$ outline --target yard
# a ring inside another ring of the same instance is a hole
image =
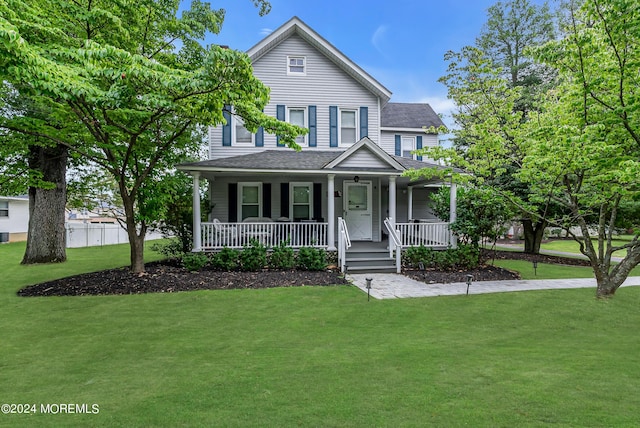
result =
[[[127,260],[127,246],[68,250],[69,260],[64,266],[18,266],[23,246],[12,244],[0,246],[0,270],[3,274],[0,295],[2,340],[0,345],[1,403],[46,404],[59,403],[98,404],[99,414],[0,414],[0,426],[421,426],[536,426],[547,424],[562,426],[636,426],[640,421],[640,348],[638,339],[640,288],[623,288],[611,301],[597,301],[589,289],[367,302],[365,294],[350,286],[211,291],[123,296],[20,298],[14,293],[24,285],[75,273],[123,265]]]

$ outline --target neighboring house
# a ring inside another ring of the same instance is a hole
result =
[[[376,242],[386,252],[386,237],[397,230],[404,246],[422,244],[434,247],[446,247],[452,243],[448,228],[448,219],[436,219],[430,208],[430,194],[438,190],[442,183],[412,181],[402,175],[407,169],[440,168],[411,152],[417,149],[438,145],[438,135],[424,130],[444,124],[428,104],[392,103],[390,91],[295,16],[249,50],[255,75],[272,90],[264,113],[308,129],[310,133],[297,139],[303,151],[297,152],[280,145],[277,137],[259,130],[254,135],[245,129],[241,119],[233,115],[232,105],[225,109],[226,124],[209,129],[209,160],[179,165],[178,169],[191,173],[196,190],[200,179],[209,180],[212,209],[207,223],[199,225],[203,233],[194,235],[194,251],[219,249],[224,246],[243,247],[254,237],[272,246],[285,239],[293,247],[312,245],[335,250],[348,235],[352,241]],[[200,224],[199,197],[194,197],[195,228]],[[452,193],[455,208],[455,184]]]
[[[11,197],[0,196],[0,243],[23,241],[27,239],[28,226],[29,222],[29,200],[27,195],[23,196]]]

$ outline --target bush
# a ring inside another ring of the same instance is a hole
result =
[[[295,254],[292,248],[288,246],[286,241],[282,241],[278,246],[273,248],[272,252],[269,258],[269,267],[275,269],[291,269],[295,267]]]
[[[207,256],[204,252],[199,252],[195,253],[186,253],[182,255],[182,263],[184,267],[188,270],[192,272],[198,271],[206,266],[209,260]]]
[[[216,269],[228,271],[236,270],[239,266],[239,257],[240,253],[238,250],[226,247],[224,247],[221,251],[215,254],[212,258],[211,265]]]
[[[299,251],[297,257],[297,264],[298,268],[306,270],[310,270],[314,271],[323,270],[327,268],[326,252],[324,249],[311,247],[302,247]]]
[[[440,251],[422,246],[408,248],[405,253],[405,263],[416,268],[420,267],[421,262],[425,268],[429,268],[441,270],[464,269],[471,269],[477,267],[479,264],[480,253],[478,249],[470,245],[460,245],[456,248],[451,248]]]
[[[252,240],[250,246],[245,246],[240,256],[240,262],[242,270],[249,271],[256,271],[264,268],[267,264],[267,248],[257,240]]]
[[[150,248],[169,258],[180,259],[185,253],[183,249],[182,243],[177,238],[173,238],[157,242],[152,244]]]

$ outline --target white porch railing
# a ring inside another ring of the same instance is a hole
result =
[[[305,222],[293,223],[269,222],[259,223],[255,222],[245,223],[225,223],[216,221],[212,223],[201,223],[202,250],[213,250],[225,247],[236,248],[241,248],[255,240],[268,247],[278,246],[281,242],[286,242],[289,247],[327,247],[327,223]]]
[[[449,223],[445,222],[433,223],[426,222],[422,223],[396,223],[396,230],[398,231],[403,247],[418,246],[422,245],[428,247],[448,247],[450,244],[450,239]]]
[[[351,243],[349,235],[347,226],[345,221],[342,217],[338,217],[338,261],[340,268],[341,272],[344,273],[346,264],[346,250],[351,247]]]
[[[397,230],[393,226],[393,224],[390,218],[387,218],[383,221],[389,235],[389,255],[391,259],[393,257],[393,253],[395,250],[396,268],[396,272],[399,273],[401,272],[401,257],[403,245],[402,246],[402,241]]]

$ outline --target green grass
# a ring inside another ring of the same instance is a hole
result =
[[[611,301],[598,301],[589,289],[528,292],[366,302],[366,295],[353,287],[304,287],[262,290],[233,290],[123,296],[20,298],[14,292],[34,280],[127,263],[126,249],[108,247],[70,251],[66,266],[17,266],[22,250],[7,244],[0,247],[0,272],[4,273],[0,289],[0,344],[0,403],[98,403],[98,415],[0,415],[0,426],[363,426],[637,426],[640,401],[640,346],[636,336],[640,317],[640,287],[623,288]]]
[[[558,240],[553,240],[546,242],[541,245],[541,249],[545,250],[549,250],[567,252],[571,253],[580,254],[579,248],[579,244],[575,240],[569,239],[562,239]],[[623,240],[613,240],[612,243],[615,246],[623,245],[627,241]],[[613,255],[615,256],[623,257],[625,255],[622,253],[617,253]],[[597,246],[597,240],[594,240],[594,246]]]

